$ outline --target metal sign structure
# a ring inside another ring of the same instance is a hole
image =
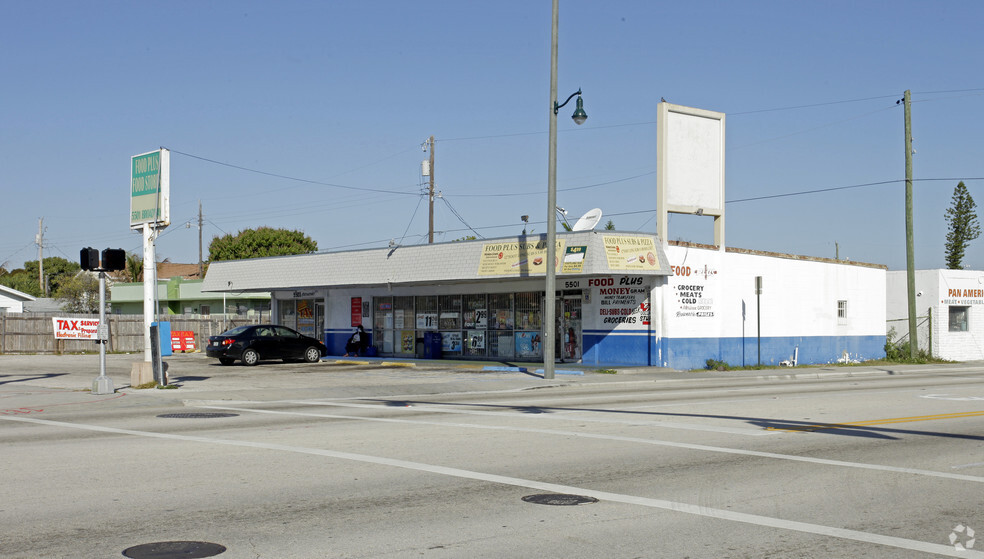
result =
[[[155,227],[167,227],[170,222],[169,202],[170,196],[169,150],[162,148],[155,151],[137,155],[131,157],[131,176],[130,225],[131,229],[141,229],[145,223]]]

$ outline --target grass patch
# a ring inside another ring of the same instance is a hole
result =
[[[611,375],[617,374],[617,370],[613,369],[598,369],[594,371],[596,372],[594,373],[603,374],[613,374]]]
[[[159,389],[176,389],[180,387],[175,384],[169,384],[165,386],[159,385],[156,381],[152,381],[143,384],[130,387],[133,389],[150,389],[154,388]]]

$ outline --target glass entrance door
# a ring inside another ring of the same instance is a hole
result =
[[[556,305],[557,313],[556,319],[555,354],[560,362],[577,362],[581,361],[582,309],[582,297],[581,292],[575,294],[567,293],[557,299]]]

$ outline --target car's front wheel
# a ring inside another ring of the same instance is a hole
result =
[[[318,347],[312,346],[305,350],[304,357],[305,361],[309,363],[315,363],[319,361],[321,357],[321,353]]]
[[[242,354],[241,358],[244,365],[249,366],[255,365],[260,361],[260,357],[257,351],[253,349],[246,349]]]

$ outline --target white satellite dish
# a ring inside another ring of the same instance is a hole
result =
[[[599,208],[595,208],[590,210],[580,217],[572,228],[572,231],[582,231],[593,230],[601,220],[602,216],[602,210]]]

